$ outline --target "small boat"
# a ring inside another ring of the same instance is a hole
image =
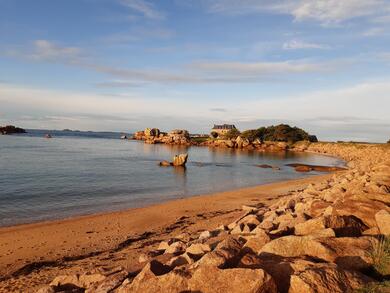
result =
[[[45,138],[50,139],[48,138],[52,138],[53,137],[49,134],[47,134],[46,133]]]
[[[127,139],[128,138],[127,135],[123,135],[119,138],[123,139]]]

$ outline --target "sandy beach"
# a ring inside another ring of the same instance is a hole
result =
[[[302,179],[286,181],[254,187],[176,200],[160,204],[117,212],[107,213],[54,221],[0,228],[0,274],[2,278],[0,282],[0,292],[16,291],[33,292],[36,287],[44,283],[49,283],[58,273],[65,274],[80,273],[93,270],[110,270],[120,266],[129,271],[137,271],[141,268],[138,258],[141,252],[150,250],[163,240],[184,232],[193,233],[223,224],[231,221],[242,213],[241,205],[270,205],[278,199],[294,191],[302,189],[310,183],[318,182],[332,175],[328,175],[314,176]]]

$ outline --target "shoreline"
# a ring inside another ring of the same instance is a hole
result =
[[[0,227],[0,275],[11,278],[17,273],[30,265],[34,267],[40,264],[58,262],[62,263],[67,259],[87,258],[91,255],[109,253],[117,248],[128,239],[150,232],[166,236],[178,230],[174,229],[168,233],[162,233],[180,218],[195,218],[192,224],[194,231],[202,229],[202,222],[217,225],[234,218],[241,213],[240,206],[251,204],[271,204],[282,195],[306,187],[309,183],[317,182],[333,176],[334,172],[329,174],[308,176],[300,179],[286,180],[268,184],[209,194],[192,196],[188,198],[176,199],[139,208],[132,208],[120,211],[107,212],[68,218],[67,219],[48,221],[4,227]],[[0,279],[0,293],[2,288]],[[132,263],[130,269],[136,264]]]
[[[267,183],[244,187],[221,191],[207,193],[197,194],[186,197],[180,197],[173,199],[164,200],[157,202],[136,207],[132,207],[118,210],[110,210],[92,213],[88,214],[76,215],[63,218],[55,219],[51,219],[27,223],[23,223],[6,226],[0,226],[0,235],[5,232],[7,232],[3,230],[15,230],[38,226],[55,225],[64,222],[69,222],[78,220],[82,220],[88,218],[93,218],[108,215],[114,215],[123,213],[127,213],[135,210],[148,208],[155,207],[173,202],[184,200],[189,200],[193,198],[205,197],[209,197],[226,193],[238,193],[247,191],[253,189],[258,189],[263,187],[286,183],[310,179],[317,179],[317,177],[325,177],[333,174],[337,172],[341,172],[344,170],[338,170],[340,171],[323,172],[323,174],[309,175],[301,178],[276,180],[275,182]]]
[[[112,210],[108,209],[103,211],[94,212],[86,214],[78,214],[72,215],[62,218],[56,218],[43,220],[39,220],[31,222],[12,224],[10,225],[0,226],[0,236],[3,232],[3,230],[12,229],[18,229],[18,227],[24,228],[24,227],[57,224],[61,222],[71,221],[86,218],[92,217],[96,217],[106,215],[122,213],[126,213],[134,210],[147,208],[162,205],[166,203],[194,198],[211,196],[220,194],[224,193],[237,192],[241,192],[249,189],[256,189],[265,186],[281,183],[300,180],[312,178],[320,177],[333,174],[337,172],[341,172],[346,170],[326,171],[313,171],[317,174],[312,174],[308,173],[304,176],[300,178],[288,179],[283,178],[279,180],[275,180],[274,182],[252,185],[219,191],[197,194],[192,195],[185,197],[179,197],[170,199],[162,200],[151,203],[142,204],[138,206],[123,208],[125,209],[117,209]],[[300,173],[304,173],[306,172],[294,171]]]

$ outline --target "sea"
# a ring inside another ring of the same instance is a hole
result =
[[[334,166],[343,166],[344,162],[337,158],[317,154],[288,152],[284,153],[265,153],[253,151],[202,147],[189,147],[158,144],[152,145],[137,141],[119,138],[124,134],[115,132],[100,132],[37,130],[30,130],[26,134],[10,135],[0,135],[0,226],[7,226],[51,220],[145,206],[170,200],[236,189],[309,176],[317,175],[317,172],[303,173],[297,172],[285,164],[294,163]],[[174,154],[189,153],[189,159],[186,168],[160,167],[158,163],[163,160],[172,160]],[[278,166],[280,170],[259,168],[263,164]],[[52,138],[44,138],[49,132]]]

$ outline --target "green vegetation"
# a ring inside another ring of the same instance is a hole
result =
[[[251,141],[258,139],[262,141],[273,141],[288,142],[307,141],[316,142],[318,141],[316,137],[312,135],[310,135],[305,131],[297,127],[292,127],[286,124],[281,124],[276,126],[262,127],[257,129],[249,130],[244,131],[241,135],[242,137],[247,139]]]
[[[262,128],[261,128],[253,130],[247,130],[241,133],[241,137],[247,139],[251,142],[255,141],[257,139],[261,139],[261,138],[263,135],[263,131],[264,127]]]
[[[366,286],[360,289],[356,290],[356,292],[363,293],[380,293],[389,292],[390,290],[390,281],[386,281],[382,282],[375,282],[367,284]]]
[[[238,129],[234,128],[230,130],[223,136],[225,140],[226,139],[233,139],[237,138],[240,134],[240,131]]]
[[[193,137],[192,136],[191,141],[198,143],[202,143],[209,140],[211,138],[207,137]]]
[[[210,134],[211,137],[215,139],[216,138],[218,137],[218,133],[214,131],[213,130]]]
[[[390,238],[388,235],[387,237],[383,237],[373,248],[369,253],[370,257],[372,258],[373,264],[374,269],[382,276],[386,276],[390,274]]]
[[[27,133],[26,132],[24,129],[17,127],[16,127],[12,125],[7,125],[9,126],[1,127],[0,128],[0,134],[6,135],[7,134],[23,133]]]

